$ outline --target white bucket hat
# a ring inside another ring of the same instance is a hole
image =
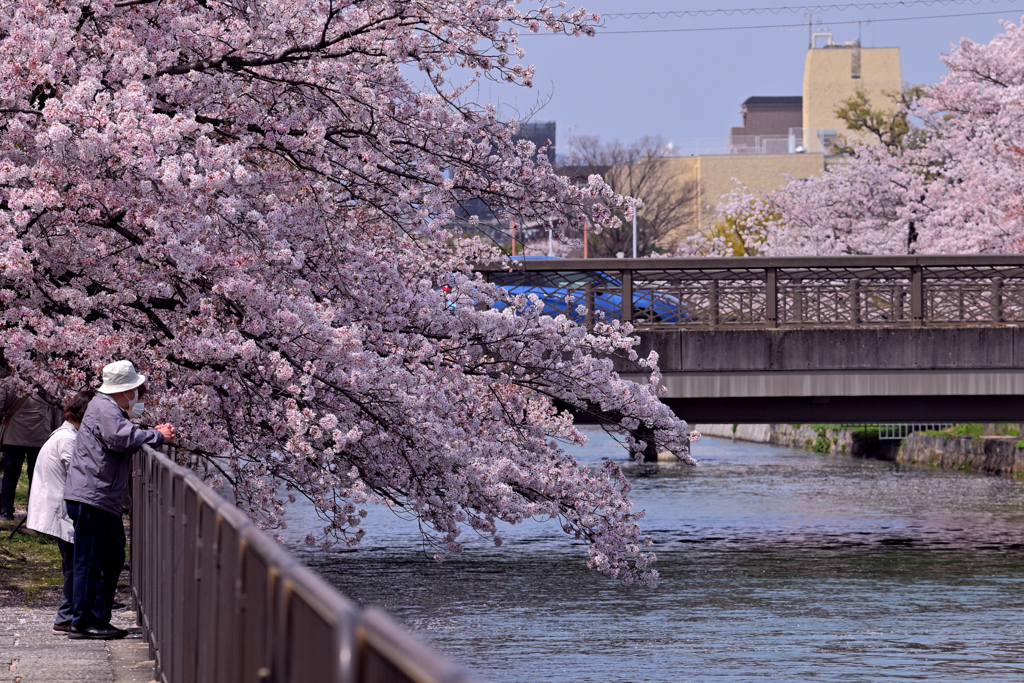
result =
[[[103,384],[99,387],[98,392],[106,394],[113,394],[134,389],[142,385],[146,380],[145,375],[139,375],[131,362],[126,360],[121,360],[109,364],[103,368]]]

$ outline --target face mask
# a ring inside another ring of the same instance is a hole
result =
[[[145,408],[145,404],[140,401],[132,402],[127,413],[130,419],[136,419],[142,417],[144,413]]]
[[[138,390],[136,389],[132,397],[128,399],[129,406],[127,412],[129,418],[134,419],[140,418],[144,414],[145,404],[138,400]]]

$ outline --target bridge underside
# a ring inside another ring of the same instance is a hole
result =
[[[967,396],[953,404],[947,396],[829,397],[702,398],[664,400],[675,413],[692,424],[785,423],[801,424],[814,423],[856,423],[860,422],[905,423],[966,422],[1020,422],[1024,413],[1024,399],[1018,397],[990,396]]]
[[[642,333],[641,355],[652,349],[659,353],[667,393],[662,400],[690,423],[927,422],[1024,422],[1024,329],[1009,327],[970,328],[836,329],[762,329],[721,331],[667,330]],[[644,376],[623,365],[619,369],[624,377],[642,381]]]

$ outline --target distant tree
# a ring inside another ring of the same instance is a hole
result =
[[[678,157],[671,145],[659,136],[646,136],[628,145],[616,140],[608,142],[595,136],[580,136],[572,139],[569,163],[560,170],[571,178],[586,181],[589,175],[598,174],[616,194],[628,195],[645,202],[637,214],[637,256],[647,256],[663,249],[665,239],[678,228],[691,222],[695,214],[697,191],[695,181],[679,179],[676,161]],[[610,209],[624,220],[620,228],[590,232],[588,236],[589,255],[596,257],[614,257],[619,251],[632,256],[632,214],[628,208],[608,205]]]
[[[911,123],[911,116],[917,103],[926,91],[921,86],[905,87],[900,93],[888,93],[888,97],[893,101],[894,107],[874,108],[865,91],[859,91],[853,96],[843,101],[835,110],[836,116],[845,122],[848,130],[865,134],[871,142],[879,144],[891,153],[898,154],[909,146],[914,146],[921,142],[921,131]],[[838,151],[843,154],[849,155],[855,153],[855,147],[845,143]]]

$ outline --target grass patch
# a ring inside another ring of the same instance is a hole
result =
[[[956,424],[946,430],[951,436],[967,436],[973,438],[980,438],[983,434],[983,425],[979,423],[970,423],[966,424]]]
[[[8,540],[8,536],[17,522],[0,522],[0,606],[51,604],[58,602],[63,583],[60,553],[55,539],[45,535],[29,535],[20,531]]]
[[[0,606],[19,605],[55,604],[59,599],[63,584],[60,553],[55,538],[33,532],[25,533],[24,527],[10,539],[7,538],[20,520],[0,522]],[[27,463],[24,467],[15,493],[15,509],[24,514],[28,500]]]
[[[945,429],[939,430],[923,430],[917,433],[928,435],[954,437],[964,436],[972,438],[982,438],[984,429],[983,424],[977,423],[964,423],[962,424],[955,424]]]

